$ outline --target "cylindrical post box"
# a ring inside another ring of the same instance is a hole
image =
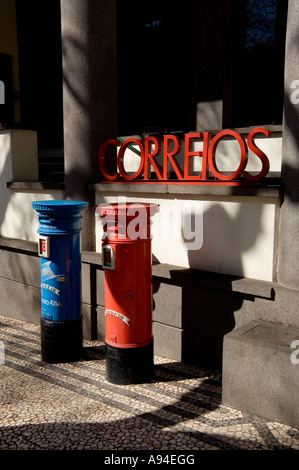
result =
[[[74,361],[79,358],[82,351],[83,337],[82,328],[81,289],[81,248],[82,212],[87,209],[88,203],[79,201],[52,200],[32,202],[32,206],[38,213],[39,227],[38,231],[39,235],[38,248],[41,264],[41,351],[43,360],[50,363]]]
[[[105,274],[105,329],[106,357],[106,377],[109,382],[120,384],[126,384],[147,382],[152,379],[154,370],[153,357],[152,312],[152,270],[151,239],[150,232],[151,218],[158,210],[158,205],[152,204],[138,204],[134,203],[122,204],[101,205],[97,211],[102,219],[104,230],[102,241],[102,261]]]

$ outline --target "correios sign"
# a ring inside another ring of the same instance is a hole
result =
[[[270,166],[268,157],[255,143],[256,134],[263,134],[269,138],[271,134],[269,130],[260,127],[254,129],[249,133],[246,141],[242,135],[232,130],[225,130],[220,132],[213,137],[210,132],[196,132],[184,134],[183,166],[179,164],[176,157],[182,150],[182,142],[180,138],[174,135],[164,135],[163,140],[153,136],[145,137],[144,141],[131,137],[122,142],[117,139],[110,139],[105,141],[100,148],[98,156],[99,168],[103,177],[106,182],[114,183],[125,182],[160,184],[158,183],[228,185],[249,185],[258,183],[268,174]],[[240,150],[240,164],[231,174],[224,174],[218,169],[216,159],[217,147],[222,139],[229,136],[236,140]],[[128,174],[125,169],[125,151],[132,145],[137,146],[139,150],[140,162],[137,171],[133,174]],[[117,170],[112,175],[106,168],[106,154],[107,148],[112,145],[119,148],[117,158]],[[248,160],[248,148],[259,158],[261,165],[261,169],[258,174],[252,174],[246,171]],[[192,158],[202,158],[201,174],[192,173]],[[194,142],[199,139],[203,142],[203,151],[193,150]],[[163,166],[158,163],[157,158],[162,153]]]

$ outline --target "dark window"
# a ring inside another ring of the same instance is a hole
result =
[[[12,58],[10,55],[0,53],[0,79],[2,83],[1,85],[2,87],[1,89],[4,94],[4,104],[2,98],[2,92],[0,95],[0,124],[6,124],[13,123],[14,119],[13,96],[12,66]]]
[[[63,181],[64,177],[63,135],[62,60],[60,6],[60,0],[54,0],[43,2],[37,0],[16,0],[19,61],[20,105],[20,112],[21,124],[37,130],[39,158],[39,181]]]
[[[188,109],[188,92],[189,36],[189,0],[183,2],[164,0],[146,0],[142,1],[130,0],[126,1],[117,0],[117,43],[118,57],[117,61],[118,81],[118,129],[119,135],[135,134],[148,130],[170,131],[185,128]]]
[[[39,149],[63,148],[63,116],[62,93],[62,65],[61,42],[60,9],[60,0],[54,0],[43,2],[36,0],[16,0],[18,36],[19,62],[20,90],[20,111],[22,124],[34,126],[38,132]]]
[[[150,128],[164,132],[201,130],[206,122],[210,129],[282,124],[284,59],[287,0],[227,0],[143,1],[141,10],[139,1],[133,0],[117,0],[118,88],[118,135],[138,134]]]
[[[277,0],[247,0],[246,13],[246,35],[245,44],[246,48],[253,47],[260,47],[261,45],[274,44],[276,39],[277,6]]]
[[[233,50],[229,53],[233,54],[232,64],[231,102],[228,98],[224,103],[226,114],[225,126],[240,127],[258,125],[282,124],[284,63],[285,36],[286,28],[287,0],[238,0],[235,6],[234,17],[234,31]]]

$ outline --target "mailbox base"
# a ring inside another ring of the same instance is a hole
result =
[[[75,320],[62,322],[51,321],[41,318],[41,350],[42,360],[49,363],[57,363],[70,362],[78,360],[82,354],[83,346],[82,317]]]
[[[107,380],[115,384],[125,385],[132,384],[143,383],[148,382],[153,379],[154,373],[153,348],[153,342],[143,347],[126,348],[114,347],[106,343],[106,376]]]

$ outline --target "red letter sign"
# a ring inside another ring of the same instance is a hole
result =
[[[111,180],[115,180],[118,176],[116,172],[114,175],[107,173],[105,161],[105,157],[106,149],[108,145],[112,144],[117,147],[121,144],[116,140],[114,139],[110,139],[106,141],[105,141],[100,148],[98,156],[98,162],[100,170],[102,174],[106,179]]]
[[[215,176],[221,180],[232,180],[240,176],[243,172],[247,164],[248,158],[248,152],[246,142],[244,138],[241,135],[234,131],[229,130],[225,130],[216,135],[212,141],[209,148],[208,155],[209,166],[212,172]],[[237,170],[233,173],[229,175],[224,175],[221,173],[219,171],[216,164],[216,149],[218,145],[222,138],[227,135],[230,135],[236,138],[240,146],[241,152],[241,159],[240,164]]]
[[[269,171],[270,165],[269,161],[266,155],[255,145],[254,140],[254,136],[258,133],[262,133],[266,135],[267,137],[271,136],[271,134],[269,130],[262,128],[256,128],[251,131],[248,136],[247,141],[247,142],[249,149],[253,151],[260,159],[262,163],[262,169],[260,173],[256,175],[250,175],[248,172],[244,171],[243,174],[244,178],[251,181],[256,181],[262,178],[267,175],[268,171]]]
[[[181,181],[183,178],[183,173],[175,157],[180,151],[182,146],[179,138],[173,135],[164,135],[164,145],[163,168],[163,177],[166,181],[170,175],[170,162],[174,169],[176,174]],[[174,148],[171,150],[169,149],[171,140],[174,144]]]
[[[120,174],[122,175],[125,180],[132,180],[137,178],[141,175],[143,171],[144,161],[144,149],[141,141],[137,139],[133,138],[130,138],[123,142],[119,150],[118,157],[118,166]],[[140,163],[137,172],[132,175],[129,176],[126,172],[124,166],[124,154],[126,149],[130,144],[131,142],[135,143],[139,146],[140,152]]]
[[[185,134],[185,144],[184,167],[184,180],[199,180],[201,179],[206,180],[208,167],[207,169],[208,150],[210,139],[211,134],[207,132],[203,133],[198,132],[198,133]],[[201,175],[190,175],[191,167],[190,157],[194,156],[198,156],[203,158],[202,163],[202,171]],[[192,143],[191,138],[201,138],[204,137],[203,147],[203,151],[192,151]]]
[[[163,179],[163,170],[159,164],[157,163],[155,158],[161,151],[161,143],[159,139],[154,137],[146,137],[145,139],[144,150],[145,155],[144,156],[144,180],[148,180],[151,176],[151,165],[152,165],[158,177],[158,179]],[[151,143],[154,143],[155,147],[153,152],[151,154],[150,151],[150,147]],[[148,160],[150,160],[150,165],[148,164]]]

